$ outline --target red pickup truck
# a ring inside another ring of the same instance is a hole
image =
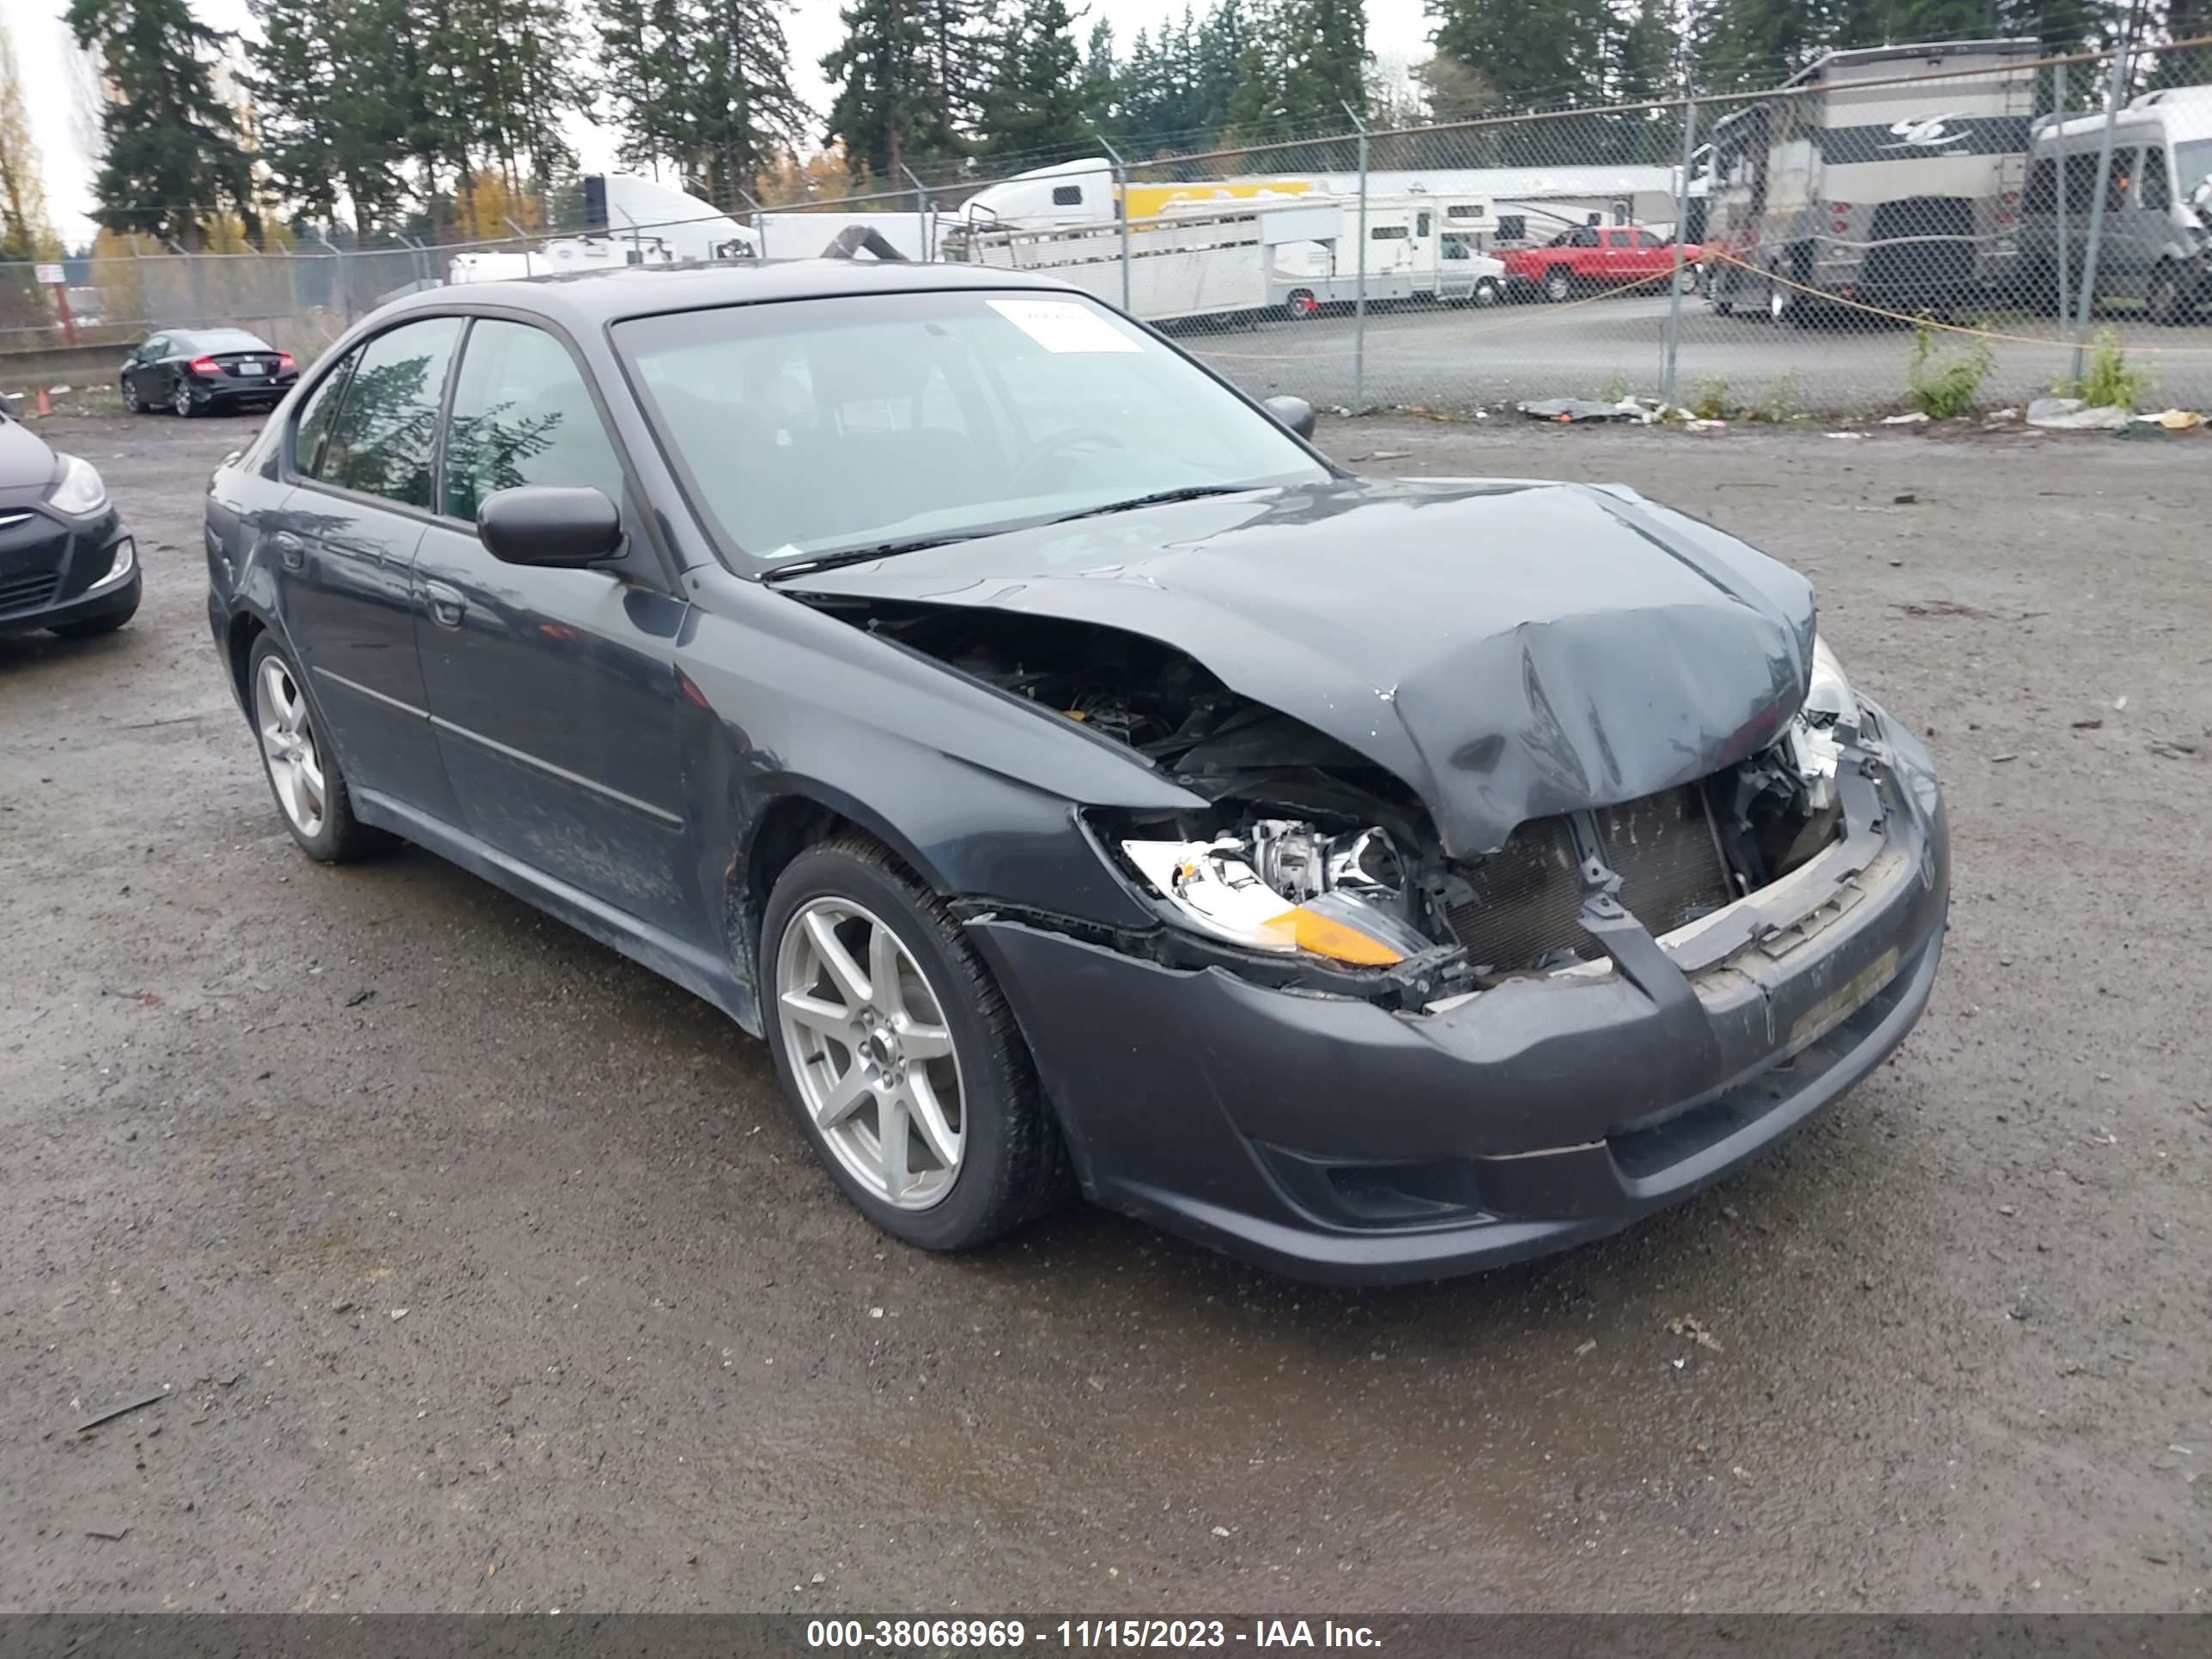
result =
[[[1525,295],[1532,291],[1552,301],[1564,301],[1577,293],[1638,284],[1647,285],[1648,291],[1663,294],[1675,265],[1676,248],[1654,231],[1639,226],[1607,227],[1586,225],[1571,228],[1541,247],[1492,250],[1505,266],[1508,288]],[[1694,283],[1694,267],[1703,251],[1694,244],[1681,247],[1685,290]]]

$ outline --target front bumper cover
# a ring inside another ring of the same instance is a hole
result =
[[[1354,1285],[1436,1278],[1549,1252],[1613,1231],[1715,1180],[1840,1095],[1895,1048],[1927,1005],[1948,908],[1948,834],[1927,755],[1900,732],[1840,777],[1848,835],[1798,872],[1660,944],[1629,917],[1585,913],[1607,960],[1559,976],[1517,981],[1419,1015],[1395,1013],[1366,1001],[1259,987],[1221,968],[1178,970],[1002,915],[970,924],[1022,1024],[1087,1193],[1098,1200],[1295,1276]]]
[[[70,519],[40,501],[14,508],[0,508],[0,635],[21,635],[136,607],[143,576],[135,559],[129,576],[110,583],[106,580],[120,546],[131,538],[112,505],[91,519]]]

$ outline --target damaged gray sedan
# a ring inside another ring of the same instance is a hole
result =
[[[312,856],[349,859],[404,836],[523,896],[704,996],[769,1043],[799,1121],[831,1176],[871,1221],[921,1247],[972,1248],[1038,1214],[1075,1185],[1093,1200],[1294,1274],[1354,1284],[1436,1277],[1553,1250],[1615,1230],[1711,1181],[1833,1101],[1901,1042],[1930,995],[1948,904],[1948,833],[1929,758],[1908,731],[1857,691],[1820,640],[1806,581],[1735,538],[1623,489],[1510,480],[1361,481],[1312,450],[1303,405],[1255,405],[1148,331],[1062,287],[1000,270],[834,263],[691,272],[647,270],[414,295],[366,320],[210,488],[209,620],[289,830]]]

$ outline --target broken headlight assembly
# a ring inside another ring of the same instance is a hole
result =
[[[1290,954],[1303,951],[1347,966],[1386,968],[1435,948],[1405,917],[1405,863],[1387,833],[1378,827],[1330,835],[1305,822],[1261,818],[1209,840],[1121,839],[1121,849],[1177,923],[1255,952]]]

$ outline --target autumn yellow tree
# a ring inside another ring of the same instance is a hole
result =
[[[467,240],[496,240],[512,236],[515,227],[532,234],[543,230],[545,221],[543,198],[509,181],[499,169],[486,167],[474,170],[463,183],[454,200],[457,232]]]

